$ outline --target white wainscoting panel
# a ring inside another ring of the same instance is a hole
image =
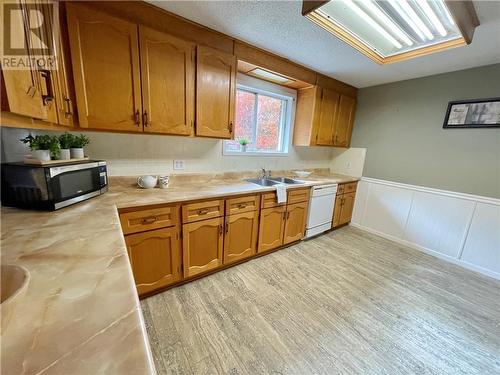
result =
[[[387,185],[379,184],[369,184],[368,191],[363,218],[362,219],[363,225],[367,226],[377,231],[385,233],[392,236],[399,237],[403,235],[412,200],[412,192],[410,191]]]
[[[464,262],[471,264],[500,273],[500,206],[489,204],[477,203],[473,218],[463,250],[461,258]]]
[[[364,181],[360,180],[358,183],[356,193],[353,212],[352,221],[357,223],[361,223],[365,210],[366,203],[368,195],[368,191],[370,184]]]
[[[457,258],[459,257],[472,216],[475,202],[437,194],[414,191],[412,207],[404,233],[403,239],[439,253]]]
[[[363,177],[358,186],[352,221],[352,225],[465,267],[500,280],[500,199],[484,197]]]

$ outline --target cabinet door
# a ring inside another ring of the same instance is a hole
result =
[[[258,227],[258,211],[247,212],[226,216],[224,244],[224,264],[228,264],[239,260],[247,258],[255,254],[256,250]]]
[[[137,26],[131,23],[88,8],[84,5],[67,2],[67,18],[78,112],[80,126],[88,128],[142,132],[141,113],[142,115],[139,59]]]
[[[342,208],[342,203],[343,195],[341,194],[336,196],[334,208],[332,224],[332,227],[337,227],[339,224],[340,226],[340,219]]]
[[[212,219],[200,221],[183,225],[183,247],[184,269],[184,276],[189,277],[217,268],[222,265],[223,235],[223,218]]]
[[[287,207],[285,228],[283,244],[286,244],[297,241],[303,238],[306,224],[307,213],[308,207],[308,202],[303,202],[299,203],[293,204]]]
[[[278,206],[261,210],[259,228],[258,253],[260,253],[274,249],[282,245],[283,243],[283,235],[286,216],[286,206]]]
[[[335,133],[335,123],[337,119],[337,111],[339,100],[339,94],[333,90],[327,89],[322,89],[320,112],[318,118],[318,130],[316,142],[317,145],[333,145]]]
[[[60,32],[56,33],[54,27],[59,27],[58,23],[60,23],[59,19],[53,20],[53,10],[50,2],[46,2],[42,0],[37,0],[36,5],[39,11],[38,14],[44,18],[43,27],[46,36],[46,40],[50,41],[52,50],[53,50],[57,64],[57,69],[40,71],[43,95],[49,99],[43,102],[47,110],[47,121],[55,124],[59,124],[69,126],[73,126],[72,116],[67,115],[70,111],[69,92],[66,68],[62,47],[62,41],[60,38]]]
[[[130,261],[136,285],[139,295],[167,286],[181,279],[181,252],[178,227],[173,227],[134,234],[125,236]]]
[[[235,56],[206,47],[198,46],[197,53],[196,110],[196,135],[203,136],[228,139],[232,138],[235,106],[236,62]]]
[[[39,119],[46,120],[48,116],[47,109],[43,104],[42,95],[43,94],[39,75],[36,68],[26,70],[22,70],[2,69],[2,78],[8,103],[8,109],[10,112]],[[35,19],[30,19],[27,15],[26,3],[19,1],[22,7],[22,17],[11,17],[11,33],[16,36],[21,37],[21,40],[16,40],[19,44],[22,43],[23,47],[22,55],[32,57],[33,39],[29,38],[25,38],[25,30],[29,30],[29,25],[26,24],[30,21],[39,22]]]
[[[354,204],[355,198],[355,192],[351,193],[347,193],[343,195],[342,208],[340,216],[340,224],[345,224],[350,222],[351,221]]]
[[[351,137],[355,111],[356,101],[354,98],[342,95],[341,95],[339,103],[338,115],[336,125],[336,132],[334,145],[340,147],[349,147]]]
[[[195,44],[171,36],[142,26],[140,27],[141,74],[143,105],[143,118],[144,130],[148,132],[181,135],[189,135],[193,134],[194,124],[195,57]]]

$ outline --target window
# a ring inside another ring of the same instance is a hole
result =
[[[223,151],[224,155],[254,155],[287,154],[291,130],[292,109],[294,97],[282,94],[293,95],[293,90],[288,90],[279,86],[264,82],[258,86],[264,87],[268,90],[241,84],[237,85],[234,140],[224,142]],[[245,149],[238,143],[243,139],[247,140],[248,144]],[[245,77],[245,81],[257,83],[261,80]],[[269,91],[270,87],[275,90]]]

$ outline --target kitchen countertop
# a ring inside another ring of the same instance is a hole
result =
[[[121,229],[117,209],[130,207],[178,202],[199,199],[273,191],[276,187],[264,187],[241,180],[241,174],[175,176],[167,189],[137,189],[131,178],[110,178],[109,192],[101,196],[55,212],[38,212],[1,207],[1,263],[24,266],[30,273],[30,281],[24,294],[15,300],[13,317],[2,324],[1,345],[1,373],[49,373],[53,374],[84,373],[119,373],[142,374],[155,373],[153,361]],[[353,177],[331,174],[322,174],[303,179],[304,184],[292,186],[299,187],[356,181]]]

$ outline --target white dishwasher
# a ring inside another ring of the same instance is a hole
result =
[[[337,184],[330,184],[326,185],[313,186],[309,206],[306,233],[306,238],[310,237],[331,229],[333,214],[335,200],[337,188]]]

